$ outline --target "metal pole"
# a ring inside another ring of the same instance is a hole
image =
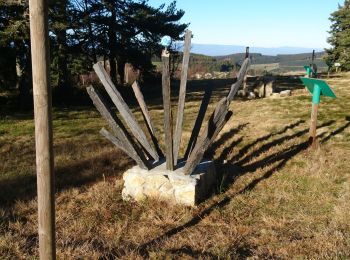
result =
[[[50,260],[55,259],[55,216],[54,193],[54,174],[52,124],[52,109],[51,92],[49,74],[49,49],[48,26],[48,4],[47,0],[29,0],[31,46],[33,87],[35,128],[36,152],[37,181],[38,203],[38,220],[39,242],[39,255],[41,260]]]

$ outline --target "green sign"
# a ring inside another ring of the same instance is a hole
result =
[[[308,76],[309,74],[309,76],[313,73],[313,69],[309,66],[304,66],[305,69]]]
[[[317,79],[307,78],[302,78],[301,76],[301,80],[313,96],[313,98],[312,102],[315,104],[319,104],[321,95],[329,97],[336,98],[336,96],[330,87],[325,81]]]

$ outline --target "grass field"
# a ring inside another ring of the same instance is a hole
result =
[[[220,259],[243,258],[309,259],[350,258],[350,93],[350,73],[335,76],[328,80],[339,98],[335,100],[323,98],[319,111],[319,125],[318,132],[320,148],[315,151],[307,149],[308,132],[311,103],[311,96],[302,90],[295,91],[291,97],[276,99],[262,99],[250,101],[236,100],[231,105],[234,115],[206,155],[216,161],[219,183],[215,193],[206,201],[194,208],[166,204],[161,201],[146,201],[140,204],[123,202],[121,197],[122,183],[121,174],[135,163],[123,153],[115,148],[98,134],[99,129],[106,125],[95,110],[89,107],[63,109],[59,108],[54,109],[54,137],[56,188],[57,255],[59,259],[112,259],[117,258],[132,259],[153,258]],[[11,112],[0,116],[0,259],[36,259],[38,242],[37,230],[34,131],[32,113]],[[189,84],[189,93],[186,108],[183,152],[198,112],[206,81],[194,81]],[[158,137],[162,131],[162,115],[160,98],[147,94]],[[226,94],[229,86],[227,80],[216,80],[207,114],[213,110],[215,102]],[[141,116],[139,109],[133,109],[140,120]]]

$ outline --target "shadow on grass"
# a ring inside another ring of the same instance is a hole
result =
[[[283,169],[287,162],[289,161],[301,152],[306,151],[309,147],[309,141],[303,141],[268,156],[255,162],[243,165],[248,159],[238,159],[245,155],[249,158],[253,158],[263,154],[264,152],[273,147],[287,141],[297,140],[308,132],[308,127],[292,135],[283,136],[279,138],[261,146],[257,151],[247,154],[250,148],[259,143],[267,140],[274,136],[284,134],[287,130],[296,127],[305,121],[299,121],[286,127],[279,132],[267,135],[259,138],[253,142],[240,149],[237,154],[230,159],[224,164],[222,164],[222,155],[219,161],[219,171],[226,172],[226,176],[221,176],[222,180],[222,192],[224,197],[218,201],[213,202],[210,206],[206,208],[190,220],[184,224],[168,231],[156,238],[142,245],[134,247],[142,257],[149,258],[149,251],[155,250],[159,247],[163,240],[170,238],[186,229],[190,228],[200,223],[202,219],[209,215],[212,211],[218,208],[222,208],[229,204],[234,198],[234,197],[254,189],[256,185],[272,176],[277,171]],[[237,178],[244,175],[255,171],[260,168],[264,169],[262,175],[251,182],[242,189],[232,194],[227,190]],[[329,140],[329,136],[343,131],[350,126],[350,122],[328,135],[325,132],[319,135],[320,143],[324,143],[325,141]],[[239,257],[250,257],[252,252],[248,244],[246,247],[239,250],[234,250]],[[126,254],[121,249],[114,249],[105,257],[112,260],[111,255],[120,257]],[[196,256],[196,252],[186,249],[181,249],[178,253],[185,253],[190,256]],[[336,121],[330,121],[319,126],[320,128],[332,125]],[[229,145],[230,149],[237,143],[237,139]],[[217,142],[222,143],[226,143],[219,139]],[[216,257],[213,254],[207,257]],[[176,253],[179,249],[174,249]],[[224,133],[223,137],[227,138]]]
[[[103,178],[108,178],[117,176],[119,173],[124,171],[134,165],[133,161],[119,151],[116,151],[111,153],[106,152],[94,157],[72,163],[68,165],[62,166],[59,165],[55,167],[55,188],[56,192],[60,192],[66,189],[83,186],[84,185],[91,184]],[[0,208],[10,208],[17,200],[28,201],[36,197],[37,192],[36,179],[36,175],[32,174],[33,175],[17,176],[15,179],[0,181]],[[120,159],[124,157],[125,160]]]

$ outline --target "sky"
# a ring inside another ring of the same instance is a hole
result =
[[[189,28],[194,34],[192,43],[209,44],[240,45],[246,46],[265,47],[296,47],[319,48],[330,47],[327,43],[328,33],[331,24],[329,20],[330,14],[338,9],[338,4],[343,4],[345,0],[177,0],[177,8],[185,11],[185,14],[181,21],[186,23],[190,23]],[[150,5],[157,7],[162,3],[168,4],[172,1],[160,0],[149,0]]]

